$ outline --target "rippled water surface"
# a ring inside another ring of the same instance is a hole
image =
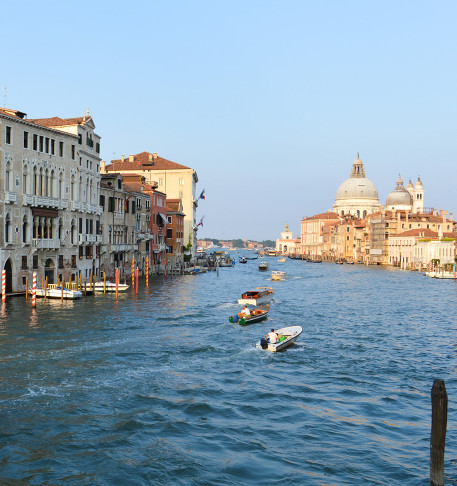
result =
[[[447,484],[457,484],[455,415],[457,395],[456,376],[457,282],[438,281],[414,273],[370,267],[270,260],[270,270],[287,270],[290,280],[272,283],[269,273],[258,272],[256,260],[199,276],[160,277],[152,280],[148,289],[140,285],[138,296],[129,291],[116,301],[114,295],[99,295],[74,302],[38,301],[35,313],[23,298],[10,299],[0,313],[0,483],[8,485],[72,484],[111,485],[181,484],[186,485],[340,485],[429,485],[430,393],[434,378],[445,379],[449,400],[445,471]],[[227,320],[241,307],[235,302],[242,292],[260,285],[273,285],[275,294],[268,320],[244,328]],[[295,345],[278,354],[257,350],[254,344],[267,330],[297,324],[305,329]]]

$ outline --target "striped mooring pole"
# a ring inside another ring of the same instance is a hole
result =
[[[34,271],[33,275],[32,290],[32,306],[33,308],[36,307],[36,291],[37,279],[37,275]]]
[[[146,257],[146,287],[148,287],[149,275],[149,259],[147,255]]]
[[[135,266],[134,257],[132,257],[132,288],[134,288],[135,282]]]
[[[2,303],[5,303],[6,299],[6,270],[2,270]]]

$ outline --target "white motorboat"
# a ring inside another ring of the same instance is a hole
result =
[[[264,261],[262,261],[259,265],[258,267],[260,271],[264,271],[268,270],[268,263]]]
[[[272,271],[272,280],[278,281],[279,280],[283,280],[287,279],[288,275],[286,272],[280,271]]]
[[[282,263],[286,262],[286,258],[284,257],[281,258],[280,259],[279,257],[278,262]]]
[[[279,341],[276,343],[270,343],[266,338],[262,338],[256,345],[256,348],[270,351],[271,352],[277,352],[293,344],[296,340],[303,330],[301,326],[291,326],[276,330],[275,332],[281,336]]]
[[[92,290],[98,292],[104,292],[105,286],[105,282],[93,282],[92,285]],[[106,282],[106,292],[115,292],[116,290],[116,286],[115,282],[107,281]],[[130,287],[126,284],[123,284],[119,283],[118,286],[118,291],[121,292],[125,291]],[[86,283],[86,290],[91,290],[91,285],[90,283]]]
[[[271,287],[258,287],[254,290],[248,291],[242,294],[241,298],[237,302],[242,305],[250,305],[257,306],[271,301],[274,291]]]
[[[82,296],[82,292],[77,290],[72,290],[64,287],[62,292],[62,286],[53,286],[46,289],[46,297],[48,298],[69,300],[81,298]],[[36,297],[45,297],[45,289],[41,288],[36,288]],[[33,290],[29,288],[29,294],[33,296]]]

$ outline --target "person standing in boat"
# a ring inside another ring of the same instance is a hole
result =
[[[266,339],[271,343],[269,344],[274,344],[278,342],[281,336],[274,331],[274,329],[271,329],[271,332],[266,335]]]
[[[249,308],[246,306],[244,306],[241,312],[241,314],[245,317],[250,317],[251,315]]]

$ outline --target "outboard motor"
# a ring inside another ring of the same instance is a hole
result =
[[[261,338],[260,343],[260,344],[262,348],[263,349],[267,349],[268,345],[268,342],[266,338]]]

